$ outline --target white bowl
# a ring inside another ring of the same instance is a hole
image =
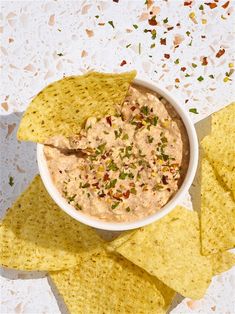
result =
[[[136,221],[120,223],[116,222],[107,222],[100,220],[97,218],[86,215],[75,209],[72,205],[68,204],[65,198],[64,199],[53,183],[49,172],[43,150],[43,144],[37,144],[37,158],[39,170],[42,180],[48,192],[57,205],[73,218],[85,224],[99,229],[117,231],[133,229],[147,225],[163,217],[173,210],[176,205],[178,205],[191,185],[196,172],[198,160],[198,144],[196,132],[193,124],[190,119],[189,115],[182,106],[168,91],[151,81],[139,79],[135,79],[134,83],[141,85],[154,91],[165,98],[175,109],[183,121],[187,131],[190,147],[190,158],[187,172],[183,182],[180,188],[175,195],[166,205],[161,208],[161,210],[151,215]]]

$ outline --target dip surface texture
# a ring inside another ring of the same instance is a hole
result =
[[[141,219],[158,211],[172,198],[179,188],[187,171],[189,159],[189,145],[187,133],[182,121],[172,106],[163,98],[152,91],[132,84],[122,107],[117,108],[119,115],[104,117],[98,121],[94,118],[89,118],[84,129],[79,134],[67,139],[60,136],[50,138],[44,148],[45,155],[51,176],[56,187],[72,206],[83,213],[104,221],[127,222]]]

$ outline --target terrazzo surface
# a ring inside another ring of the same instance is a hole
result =
[[[84,73],[89,70],[109,72],[119,72],[137,69],[139,78],[147,78],[168,89],[189,113],[195,124],[235,99],[234,77],[235,51],[235,20],[234,15],[235,1],[182,1],[178,0],[160,1],[147,1],[143,0],[129,1],[59,1],[1,1],[0,23],[1,49],[0,132],[0,175],[1,179],[0,196],[1,216],[31,180],[37,172],[35,145],[31,143],[21,143],[16,140],[16,131],[23,112],[33,97],[46,85],[65,76]],[[0,310],[1,314],[40,313],[66,313],[66,309],[44,273],[26,273],[1,269],[0,282]],[[178,298],[170,310],[172,314],[188,314],[193,313],[212,314],[235,314],[235,272],[234,268],[214,278],[204,298],[198,301]],[[191,199],[189,195],[181,202],[191,208]]]

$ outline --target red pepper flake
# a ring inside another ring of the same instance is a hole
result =
[[[180,82],[179,78],[176,78],[175,81],[176,83],[180,83]]]
[[[166,45],[166,38],[160,38],[160,44],[162,45]]]
[[[213,9],[217,7],[217,4],[215,3],[209,2],[211,3],[204,3],[210,7],[210,9]]]
[[[130,109],[133,111],[136,109],[135,105],[134,107],[133,105]]]
[[[180,22],[179,22],[175,25],[179,27],[180,26]]]
[[[127,191],[123,193],[124,198],[127,199],[129,198],[130,194],[130,190],[127,190]]]
[[[95,182],[97,183],[92,184],[92,186],[96,186],[94,187],[99,188],[99,182]]]
[[[108,181],[110,178],[109,179],[109,174],[107,173],[106,172],[103,178],[104,181]]]
[[[186,69],[186,67],[181,67],[181,71],[183,71],[183,73]]]
[[[157,25],[156,16],[155,14],[151,19],[148,20],[149,25],[154,26],[156,26]]]
[[[120,65],[121,66],[125,66],[123,65],[127,64],[126,60],[123,60]]]
[[[111,116],[108,116],[107,118],[106,116],[106,120],[109,125],[112,126],[112,123]]]
[[[193,1],[185,1],[184,4],[184,6],[191,6],[192,2]]]
[[[114,0],[112,1],[118,3],[120,1],[118,0]]]
[[[229,6],[230,1],[228,1],[221,6],[225,9]]]
[[[205,66],[208,64],[207,57],[203,57],[202,61],[202,65]]]
[[[167,60],[168,59],[170,58],[170,54],[164,54],[164,56]]]
[[[106,24],[104,23],[98,23],[99,26],[104,26]]]
[[[225,49],[221,49],[217,52],[216,57],[219,58],[225,53]]]

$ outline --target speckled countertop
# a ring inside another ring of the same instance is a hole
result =
[[[71,74],[78,74],[94,69],[99,71],[116,72],[137,69],[139,76],[148,78],[164,86],[181,101],[195,123],[205,118],[235,99],[234,77],[235,35],[234,1],[218,0],[204,2],[199,0],[191,1],[169,0],[147,1],[143,0],[95,1],[58,1],[1,1],[0,25],[1,45],[0,135],[1,144],[0,159],[1,184],[0,193],[1,217],[12,202],[31,180],[37,171],[35,152],[35,145],[30,143],[19,143],[16,139],[16,130],[23,112],[32,98],[45,86],[51,82]],[[43,273],[28,273],[2,270],[0,280],[0,313],[7,313],[66,313],[63,304],[58,298]],[[235,314],[235,270],[230,271],[215,277],[204,298],[196,302],[186,299],[178,299],[172,307],[171,313]],[[190,195],[185,198],[184,203],[191,207]],[[9,184],[9,177],[13,178],[13,184]]]

